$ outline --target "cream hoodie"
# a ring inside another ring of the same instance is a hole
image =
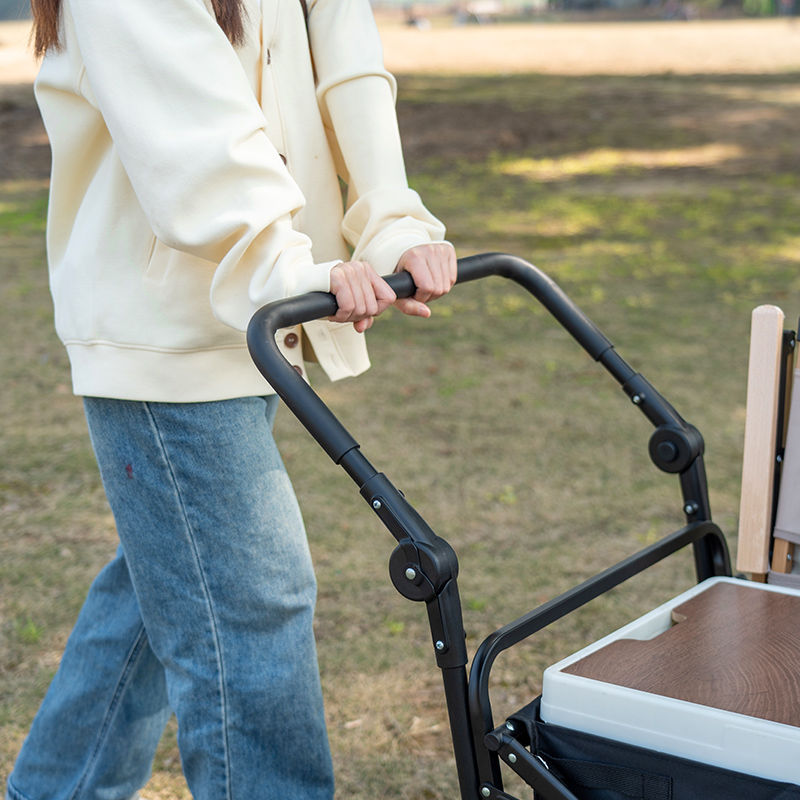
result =
[[[243,333],[254,311],[269,301],[314,290],[328,291],[330,268],[348,258],[369,261],[382,275],[391,272],[405,249],[444,238],[444,229],[407,185],[394,108],[395,83],[383,66],[381,47],[368,0],[310,0],[307,30],[300,0],[245,0],[246,43],[234,50],[217,24],[210,4],[199,0],[63,0],[60,49],[46,55],[34,86],[53,152],[47,240],[56,327],[69,352],[76,394],[124,399],[176,402],[203,401],[266,393],[271,391],[250,361]],[[332,379],[357,374],[369,366],[364,340],[351,326],[319,321],[303,327],[319,361]],[[290,361],[302,368],[300,330],[280,332],[278,339]],[[349,185],[344,215],[339,176]]]

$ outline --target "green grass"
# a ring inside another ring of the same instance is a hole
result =
[[[619,349],[705,437],[712,510],[735,552],[750,311],[761,302],[777,303],[795,320],[800,289],[800,143],[796,135],[800,105],[795,76],[634,77],[401,78],[403,132],[426,135],[415,113],[438,126],[421,145],[409,145],[408,160],[413,184],[442,219],[461,254],[501,250],[523,256],[554,277]],[[490,631],[683,524],[677,480],[658,472],[646,456],[651,427],[610,378],[518,287],[491,279],[459,288],[436,305],[431,320],[409,320],[392,311],[370,331],[373,370],[359,379],[330,385],[316,375],[317,390],[358,438],[367,457],[395,483],[460,557],[460,583],[470,653]],[[68,364],[53,331],[41,241],[46,189],[26,184],[0,185],[0,321],[2,325],[0,474],[0,777],[6,776],[93,573],[113,552],[116,541],[88,444],[79,401],[70,395]],[[457,794],[446,721],[423,608],[399,598],[388,580],[386,564],[394,543],[351,484],[285,410],[275,429],[305,513],[320,585],[317,633],[340,798],[454,798]],[[683,553],[500,658],[492,685],[498,716],[533,698],[546,665],[691,585],[691,557]],[[172,727],[163,742],[146,798],[185,797]]]

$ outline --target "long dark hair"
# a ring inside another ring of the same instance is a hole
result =
[[[59,20],[61,0],[31,0],[31,7],[34,24],[33,31],[33,46],[35,55],[40,58],[51,48],[56,49],[60,48],[59,33]],[[212,0],[212,5],[218,23],[230,41],[235,45],[241,44],[244,39],[243,10],[242,6],[243,0]]]

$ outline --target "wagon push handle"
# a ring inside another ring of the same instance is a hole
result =
[[[462,799],[509,797],[495,789],[484,766],[485,754],[475,745],[484,731],[474,731],[469,712],[469,682],[466,669],[468,661],[457,583],[458,562],[449,544],[436,535],[397,489],[362,454],[356,441],[281,353],[274,338],[278,330],[336,314],[337,306],[333,294],[318,292],[274,302],[255,313],[248,327],[247,340],[253,361],[270,384],[336,464],[342,466],[360,488],[361,493],[398,542],[390,560],[390,576],[399,593],[410,600],[425,601],[437,664],[441,669]],[[685,513],[691,522],[711,518],[702,456],[703,440],[639,374],[634,372],[614,350],[610,342],[550,278],[525,260],[505,254],[485,254],[459,259],[457,284],[492,275],[510,278],[531,292],[594,359],[607,369],[656,428],[650,442],[650,456],[663,471],[680,473]],[[575,800],[574,796],[534,759],[530,759],[528,782],[548,800]],[[695,562],[699,580],[728,571],[717,550],[704,540],[695,542]],[[412,296],[416,289],[409,273],[403,272],[388,276],[387,281],[398,297]]]
[[[459,259],[457,283],[461,284],[492,275],[508,278],[529,291],[594,359],[607,369],[634,403],[655,427],[649,446],[652,461],[663,471],[680,475],[684,512],[689,523],[711,519],[705,471],[702,458],[704,446],[700,433],[685,421],[641,375],[635,372],[615,351],[612,344],[550,277],[523,259],[503,253],[487,253]],[[325,404],[282,355],[275,341],[276,330],[336,314],[337,307],[334,296],[328,293],[316,292],[274,302],[256,312],[248,326],[247,341],[255,364],[275,390],[335,463],[341,465],[361,488],[377,473],[361,454],[357,442]],[[714,554],[699,547],[696,551],[696,569],[700,578],[720,573],[722,566]],[[400,272],[387,277],[387,282],[398,297],[409,297],[416,291],[410,273]]]

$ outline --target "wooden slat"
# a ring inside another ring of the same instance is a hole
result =
[[[754,579],[763,579],[769,568],[769,556],[780,385],[780,374],[784,313],[777,306],[763,305],[752,311],[741,494],[737,570],[753,574]]]
[[[773,545],[773,551],[771,567],[773,572],[786,574],[792,572],[794,557],[795,545],[787,540],[775,537]]]

